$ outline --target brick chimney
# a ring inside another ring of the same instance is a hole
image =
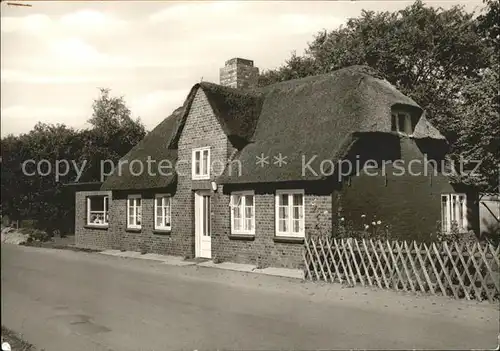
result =
[[[243,89],[247,89],[252,88],[257,86],[258,79],[259,73],[259,69],[255,67],[253,61],[241,58],[234,58],[225,62],[225,67],[220,69],[220,85],[236,88]]]

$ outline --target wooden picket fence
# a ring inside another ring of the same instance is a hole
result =
[[[333,239],[321,237],[306,238],[304,255],[306,279],[341,283],[353,286],[358,284],[388,289],[417,293],[426,293],[468,299],[499,301],[499,258],[500,246],[496,248],[489,244],[469,243],[441,243],[427,244],[415,242],[349,239]]]

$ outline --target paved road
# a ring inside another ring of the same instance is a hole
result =
[[[199,349],[308,349],[357,348],[402,349],[422,348],[449,349],[496,348],[499,325],[498,310],[488,305],[457,302],[442,298],[414,298],[391,292],[306,283],[296,280],[192,266],[176,267],[144,260],[118,258],[97,254],[1,245],[2,293],[2,325],[24,334],[27,340],[46,351],[113,350],[121,351]]]

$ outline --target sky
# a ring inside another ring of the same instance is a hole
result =
[[[1,135],[28,133],[38,121],[46,123],[60,123],[76,128],[88,128],[87,120],[91,117],[93,100],[99,96],[99,88],[110,88],[112,95],[123,96],[134,118],[139,117],[149,131],[183,103],[191,87],[201,80],[219,83],[219,70],[230,57],[250,58],[261,71],[280,67],[294,50],[300,55],[317,32],[324,29],[332,30],[346,22],[348,18],[360,16],[361,10],[394,11],[409,5],[412,1],[398,1],[355,0],[351,1],[222,1],[218,2],[172,1],[85,1],[25,1],[33,7],[8,6],[3,0],[1,6]],[[481,0],[461,1],[426,1],[431,6],[448,8],[458,3],[470,11],[482,8]]]

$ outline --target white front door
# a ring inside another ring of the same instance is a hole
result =
[[[211,200],[209,191],[196,191],[195,194],[195,251],[196,257],[211,258]]]

